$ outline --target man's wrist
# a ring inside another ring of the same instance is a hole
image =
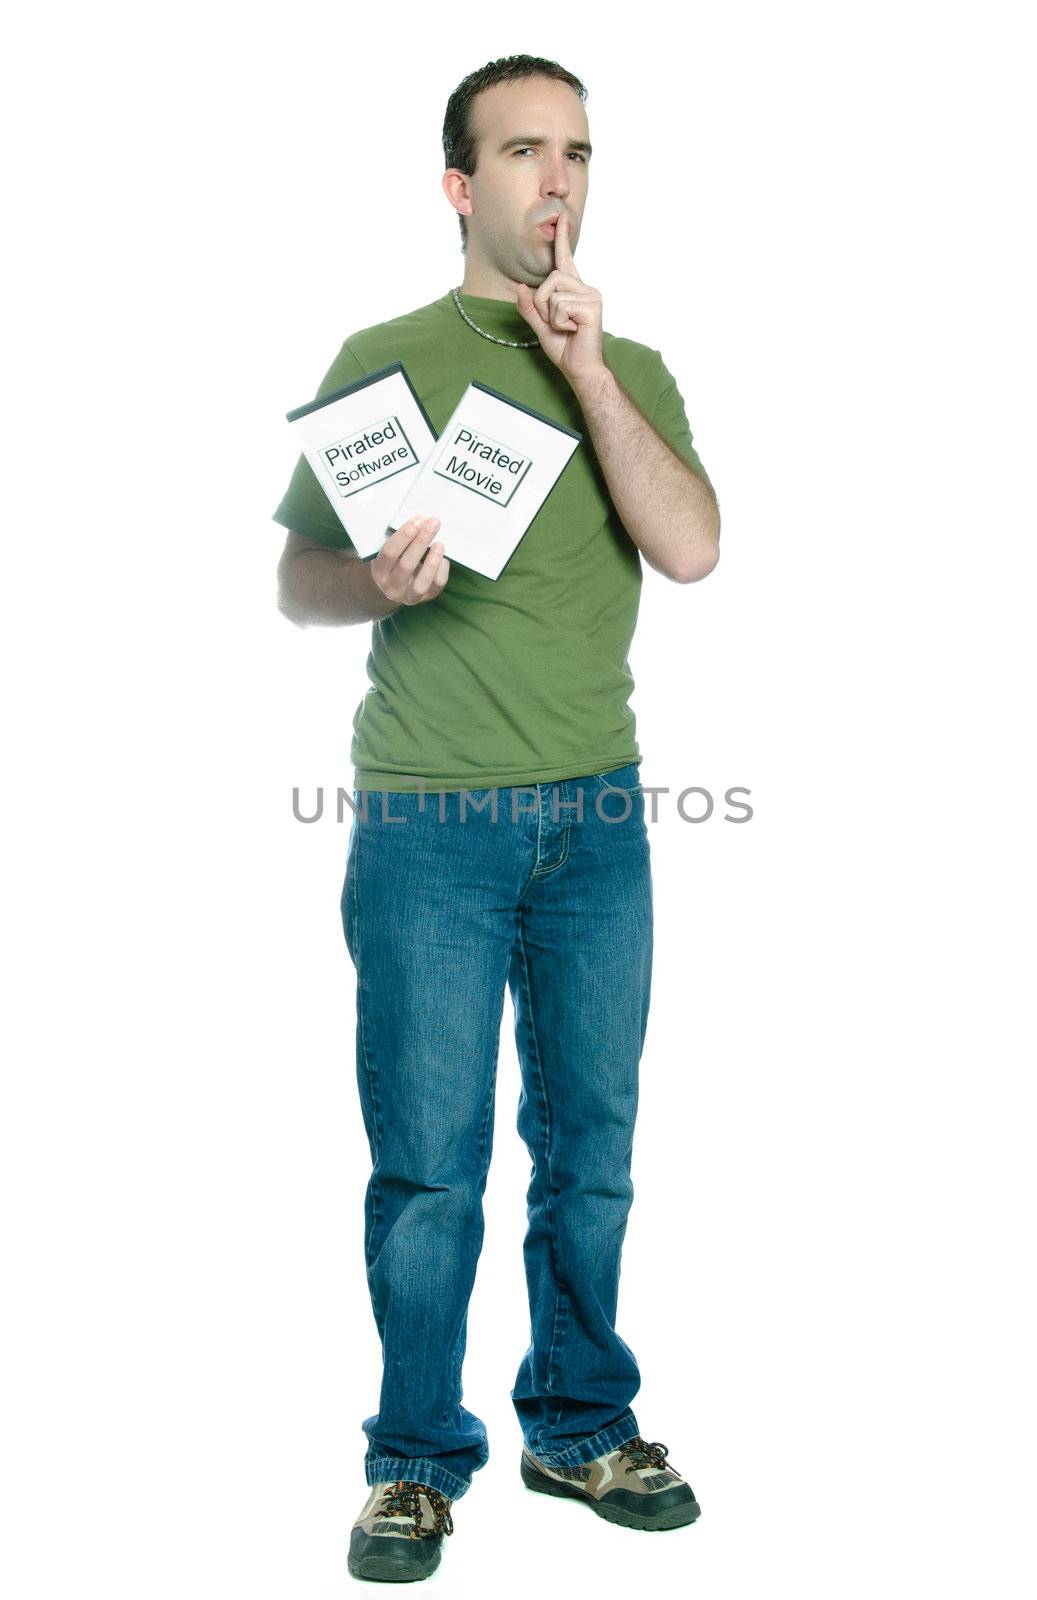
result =
[[[609,368],[604,364],[585,373],[569,377],[570,385],[584,409],[613,397],[618,387],[616,378]]]

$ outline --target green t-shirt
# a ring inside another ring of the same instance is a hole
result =
[[[372,624],[367,690],[353,717],[353,788],[415,791],[422,777],[429,788],[448,791],[532,784],[606,771],[641,759],[630,700],[634,685],[627,658],[636,623],[642,578],[641,557],[613,504],[575,393],[539,345],[523,350],[491,342],[466,325],[449,292],[426,306],[348,336],[315,395],[316,399],[398,359],[440,434],[469,381],[473,378],[581,433],[583,438],[496,581],[452,561],[447,584],[435,600],[399,609]],[[604,362],[671,448],[709,483],[693,444],[680,391],[656,349],[603,332]],[[307,461],[301,456],[273,520],[335,549],[354,549]],[[487,332],[519,341],[534,336],[513,301],[461,295],[466,312]]]

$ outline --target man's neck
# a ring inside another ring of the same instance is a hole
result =
[[[512,302],[517,308],[517,285],[506,278],[470,263],[466,268],[460,290],[461,294]]]
[[[496,300],[509,303],[517,307],[517,294],[504,292],[500,286],[489,286],[477,287],[463,281],[459,289],[462,295]]]

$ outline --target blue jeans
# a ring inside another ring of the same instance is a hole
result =
[[[365,1253],[368,1284],[384,1360],[378,1412],[365,1420],[367,1484],[401,1478],[424,1482],[457,1500],[489,1457],[486,1427],[461,1401],[468,1307],[484,1235],[483,1200],[493,1140],[496,1074],[505,985],[511,987],[522,1085],[516,1123],[532,1160],[524,1254],[531,1334],[511,1394],[524,1439],[533,1452],[554,1466],[582,1463],[619,1446],[640,1431],[630,1404],[641,1383],[634,1355],[615,1329],[621,1252],[633,1190],[630,1173],[640,1060],[649,1012],[653,917],[649,841],[636,762],[608,772],[531,786],[428,794],[356,790],[341,906],[346,944],[357,975],[357,1081],[373,1166],[365,1197]]]

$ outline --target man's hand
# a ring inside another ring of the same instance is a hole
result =
[[[387,599],[398,605],[419,605],[426,600],[435,600],[450,576],[450,564],[443,553],[443,544],[428,544],[438,527],[437,517],[410,517],[389,535],[371,564],[371,577]]]
[[[437,597],[447,582],[451,566],[441,543],[428,544],[440,525],[437,519],[413,516],[388,537],[370,564],[372,579],[387,599],[401,605],[416,605]]]
[[[576,271],[570,248],[570,224],[567,211],[561,210],[557,220],[554,241],[555,268],[534,293],[527,284],[518,284],[518,309],[539,339],[543,350],[574,386],[585,380],[592,380],[607,371],[602,354],[602,299],[600,293],[583,282]]]

